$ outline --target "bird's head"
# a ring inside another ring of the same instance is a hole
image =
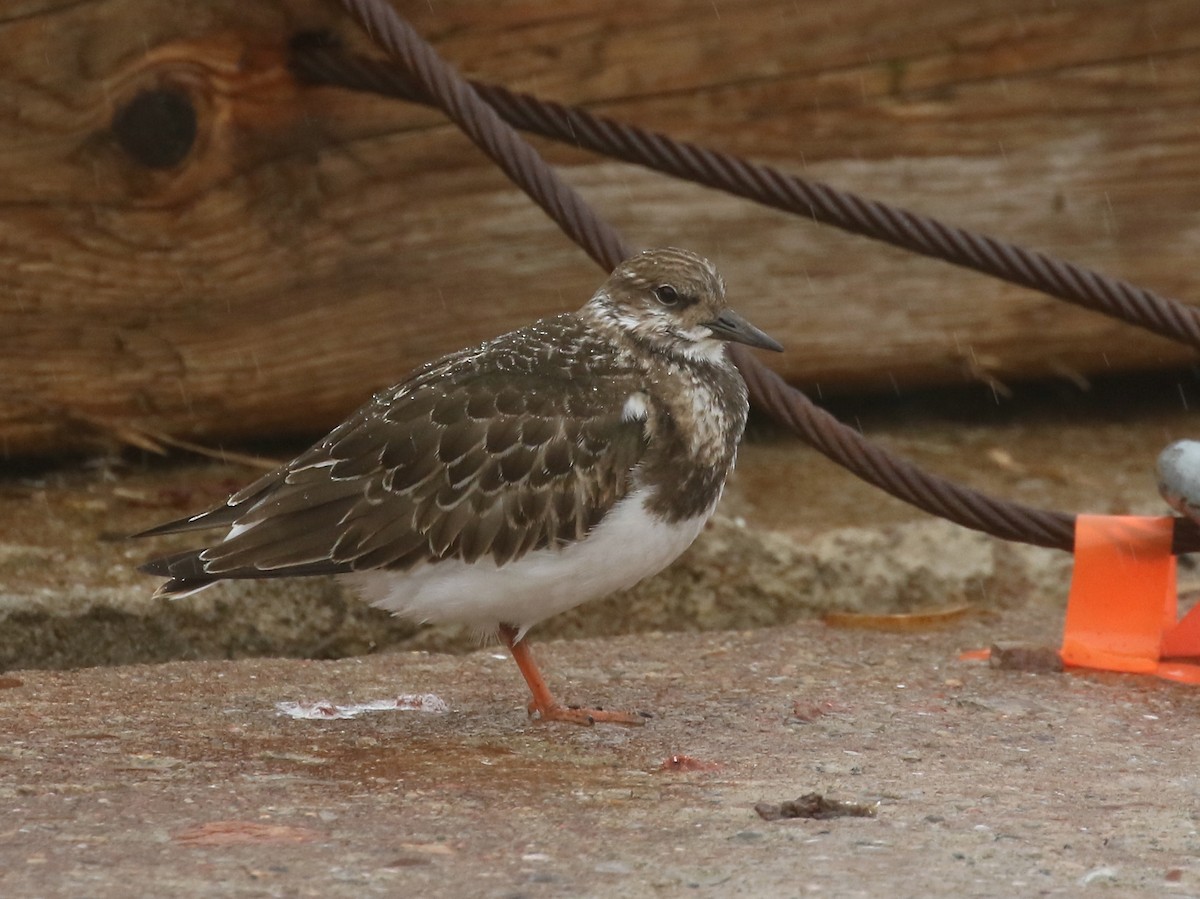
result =
[[[643,251],[621,262],[584,309],[610,326],[614,326],[645,346],[672,355],[699,361],[717,362],[724,358],[723,343],[728,340],[775,351],[783,349],[778,343],[730,308],[726,302],[724,281],[710,261],[689,251],[673,248],[660,248]]]

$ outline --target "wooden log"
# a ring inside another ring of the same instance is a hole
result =
[[[302,0],[176,2],[9,0],[0,11],[0,449],[10,455],[64,452],[166,433],[210,442],[322,430],[422,360],[583,302],[603,275],[438,114],[400,102],[298,85],[283,67],[286,44],[298,31],[329,30],[360,50],[371,46],[336,3]],[[1181,297],[1196,296],[1200,195],[1200,11],[1193,0],[1048,4],[1038,0],[794,3],[771,0],[613,5],[591,0],[536,3],[467,0],[398,6],[465,73],[645,125],[1052,252]],[[826,390],[897,388],[981,377],[1001,379],[1179,365],[1192,351],[1041,296],[569,148],[545,147],[548,156],[636,244],[688,245],[720,261],[737,307],[789,347],[773,364],[793,382]]]

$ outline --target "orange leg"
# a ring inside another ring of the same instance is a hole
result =
[[[561,721],[589,726],[599,722],[620,724],[630,726],[643,726],[647,716],[643,714],[597,709],[590,709],[562,706],[554,700],[525,641],[517,641],[518,629],[510,625],[499,625],[499,635],[509,649],[532,694],[532,698],[527,707],[530,715],[535,715],[542,721]]]

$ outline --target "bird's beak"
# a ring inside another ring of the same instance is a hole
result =
[[[714,320],[703,323],[718,339],[737,342],[753,347],[782,352],[784,348],[776,341],[733,310],[726,309]]]

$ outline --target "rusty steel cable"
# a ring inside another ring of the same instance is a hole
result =
[[[567,186],[533,148],[502,120],[494,109],[480,99],[468,82],[439,55],[388,3],[371,0],[342,0],[343,5],[360,21],[370,35],[400,63],[423,92],[517,185],[540,206],[565,233],[608,272],[630,254],[616,230],[600,219],[577,192]]]
[[[929,473],[867,441],[860,433],[836,420],[748,353],[735,349],[735,358],[755,401],[778,421],[837,463],[872,484],[925,511],[967,527],[1007,539],[1071,551],[1073,547],[1073,516],[1000,500]],[[599,217],[516,132],[385,0],[341,0],[343,4],[414,79],[418,91],[443,112],[607,272],[629,254],[616,229]],[[1200,550],[1200,531],[1192,521],[1176,518],[1174,551],[1184,552]],[[1088,283],[1099,277],[1089,272]],[[926,226],[922,234],[938,230]]]
[[[880,448],[815,404],[742,348],[730,347],[748,388],[753,402],[829,458],[867,482],[912,505],[960,525],[985,532],[1003,539],[1071,551],[1073,546],[1074,517],[1068,514],[1034,508],[993,497],[923,470],[911,462]]]
[[[1051,295],[1200,349],[1200,310],[1120,279],[1014,244],[757,163],[568,106],[482,82],[470,81],[477,94],[513,127],[741,197],[774,208]],[[307,83],[342,87],[437,106],[434,100],[402,69],[391,63],[311,42],[295,48],[290,58],[293,71]]]

